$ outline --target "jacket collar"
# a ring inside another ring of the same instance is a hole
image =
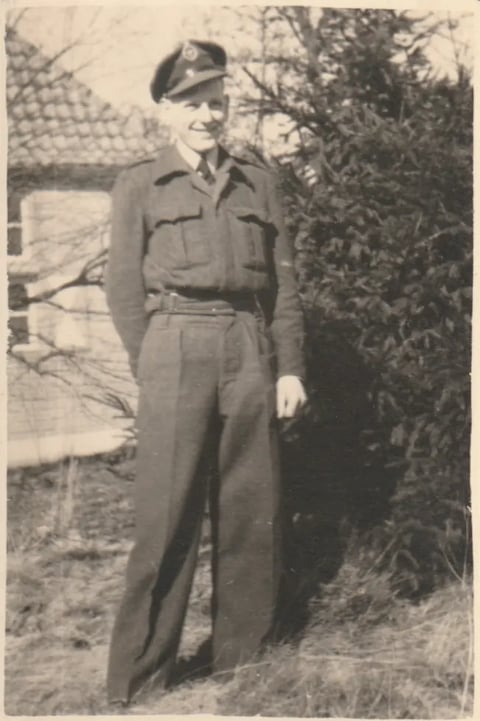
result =
[[[232,179],[238,178],[249,185],[254,189],[254,184],[251,179],[242,166],[242,162],[228,153],[228,152],[223,146],[219,145],[218,156],[218,171],[232,175]]]
[[[170,176],[180,174],[189,174],[192,170],[184,158],[179,153],[174,145],[169,145],[162,148],[157,158],[153,161],[152,170],[154,182],[161,181]]]
[[[179,152],[175,145],[171,144],[162,149],[152,165],[152,170],[154,182],[160,182],[175,175],[187,175],[192,172],[192,168],[182,156]],[[218,167],[217,172],[221,172],[229,174],[239,177],[245,182],[253,187],[253,183],[243,169],[241,163],[227,152],[222,146],[219,146],[218,159]]]

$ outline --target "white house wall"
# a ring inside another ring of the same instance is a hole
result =
[[[136,403],[136,387],[130,376],[126,357],[108,315],[103,290],[97,287],[73,287],[56,294],[46,302],[34,304],[35,327],[38,337],[29,348],[24,347],[8,360],[9,395],[8,414],[9,465],[14,466],[53,461],[69,455],[87,455],[107,451],[121,444],[125,437],[124,429],[133,422],[125,418],[116,399],[121,399],[125,408],[131,407],[133,414]],[[30,270],[36,267],[39,275],[28,284],[29,297],[36,296],[73,278],[88,259],[107,245],[110,199],[107,193],[80,191],[36,191],[29,196],[25,241],[30,248],[24,259]],[[9,261],[9,272],[21,273],[22,258]]]

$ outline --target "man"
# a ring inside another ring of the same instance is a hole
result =
[[[106,283],[107,297],[113,320],[130,357],[131,368],[139,383],[137,474],[135,490],[136,538],[128,563],[126,591],[115,623],[110,650],[108,689],[110,701],[126,704],[149,676],[167,685],[175,660],[194,571],[204,508],[208,496],[212,529],[212,574],[213,668],[221,672],[247,660],[261,648],[272,628],[280,574],[278,512],[279,498],[277,444],[274,416],[291,417],[304,402],[303,325],[295,283],[291,247],[285,235],[280,208],[267,170],[229,155],[218,143],[229,110],[224,88],[226,53],[216,43],[189,41],[161,62],[151,84],[152,98],[164,105],[175,140],[154,159],[131,167],[120,175],[113,190],[112,236]],[[207,483],[204,461],[215,453],[218,480]]]

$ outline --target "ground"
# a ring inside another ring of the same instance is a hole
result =
[[[212,676],[184,681],[166,693],[154,688],[142,693],[126,713],[137,714],[212,713],[233,715],[320,716],[351,716],[361,718],[459,718],[471,715],[473,687],[472,668],[471,590],[467,579],[453,579],[451,583],[416,605],[392,597],[387,580],[371,570],[360,570],[352,554],[313,606],[312,623],[300,642],[278,646],[256,663],[240,669],[228,683]],[[112,713],[106,704],[104,682],[108,641],[115,609],[123,588],[126,558],[131,542],[134,518],[131,503],[133,461],[114,456],[11,472],[8,485],[8,546],[5,684],[5,712],[10,715],[97,714]],[[192,656],[209,634],[209,604],[210,588],[207,526],[180,652],[183,659]]]

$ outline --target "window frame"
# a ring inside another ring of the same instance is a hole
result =
[[[28,262],[33,258],[32,247],[32,240],[34,236],[34,191],[28,191],[20,198],[18,206],[18,219],[9,222],[7,216],[7,235],[10,227],[20,227],[21,254],[9,254],[7,241],[7,263],[9,283],[23,285],[25,288],[27,299],[30,295],[30,286],[35,283],[35,278],[28,267]],[[23,354],[31,352],[38,352],[41,348],[40,340],[38,334],[38,304],[34,302],[27,302],[26,307],[19,310],[12,310],[7,302],[8,319],[16,317],[25,317],[27,322],[28,343],[16,343],[10,347],[13,354]]]
[[[7,259],[13,262],[19,262],[31,259],[32,255],[32,218],[28,211],[30,203],[32,202],[32,192],[21,198],[19,202],[19,215],[18,220],[10,221],[7,216]],[[12,254],[8,253],[8,232],[10,228],[20,228],[20,234],[21,254]]]
[[[36,303],[27,302],[26,307],[19,310],[13,310],[8,305],[8,319],[13,318],[21,318],[25,317],[27,321],[28,343],[16,343],[10,346],[13,352],[20,352],[37,351],[40,347],[38,335],[38,320]],[[22,275],[13,273],[8,280],[11,285],[24,285],[27,297],[28,299],[29,288],[28,290],[29,283],[22,280]]]

